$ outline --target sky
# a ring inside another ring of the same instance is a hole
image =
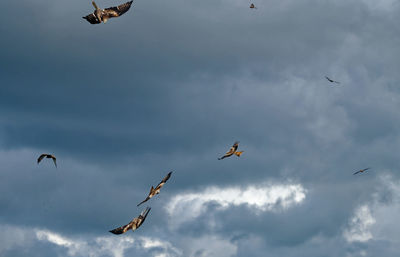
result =
[[[254,0],[257,10],[249,9],[250,2],[242,0],[193,1],[173,0],[135,0],[129,12],[104,24],[92,25],[81,18],[94,10],[90,1],[9,0],[2,3],[0,53],[0,237],[0,256],[121,257],[276,257],[347,257],[400,256],[400,226],[397,219],[400,208],[400,180],[398,158],[400,150],[400,72],[400,4],[393,0]],[[138,230],[117,236],[107,231],[126,224],[147,207],[152,207],[146,220]],[[170,170],[172,175],[159,194],[141,206],[136,207]],[[240,141],[241,156],[217,160],[236,141]],[[57,157],[58,169],[46,158],[39,165],[35,162],[41,153],[52,153]],[[123,2],[97,0],[98,7],[114,6]],[[337,85],[327,82],[325,75],[342,83]],[[353,176],[354,171],[371,167],[367,172]]]

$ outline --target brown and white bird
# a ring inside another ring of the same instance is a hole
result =
[[[339,83],[341,82],[335,81],[326,76],[325,77],[329,82],[334,83],[341,84]]]
[[[239,143],[237,140],[233,145],[228,152],[225,153],[225,155],[217,159],[220,160],[221,160],[225,158],[229,157],[235,154],[236,156],[240,157],[241,155],[244,151],[237,151],[237,150]]]
[[[45,159],[45,157],[50,159],[50,157],[53,161],[57,169],[56,157],[54,155],[50,154],[41,154],[37,160],[38,165],[42,160],[44,157]]]
[[[356,175],[356,174],[365,172],[365,171],[370,169],[371,168],[367,168],[360,170],[352,174],[355,175]]]
[[[132,231],[134,231],[142,225],[146,218],[148,214],[151,209],[150,207],[146,207],[146,209],[136,218],[135,218],[129,223],[128,224],[117,228],[109,231],[110,232],[117,235],[122,234],[126,232],[130,229],[132,229]]]
[[[130,1],[125,3],[118,6],[102,9],[98,8],[95,2],[93,0],[91,4],[95,7],[95,11],[92,13],[84,17],[83,18],[87,20],[89,23],[94,24],[98,24],[102,22],[105,23],[107,22],[109,18],[118,17],[122,15],[129,10],[133,1]]]
[[[151,187],[149,194],[146,199],[141,202],[136,206],[138,206],[145,202],[149,200],[154,196],[160,193],[160,190],[168,180],[170,177],[172,173],[172,171],[168,173],[163,179],[156,187],[156,188]]]
[[[257,7],[254,7],[256,6],[252,3],[251,2],[250,9],[257,9]]]

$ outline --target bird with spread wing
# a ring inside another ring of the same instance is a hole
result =
[[[233,145],[228,152],[225,153],[225,155],[217,159],[220,160],[221,160],[225,158],[229,157],[235,154],[236,156],[240,157],[241,155],[244,151],[237,151],[237,150],[239,143],[237,140]]]
[[[355,175],[356,175],[356,174],[365,172],[365,171],[370,169],[371,168],[367,168],[360,170],[352,174]]]
[[[150,190],[149,194],[146,199],[141,202],[136,206],[138,206],[145,202],[149,200],[154,196],[160,193],[160,190],[168,180],[170,177],[172,173],[172,171],[168,173],[159,184],[154,189],[153,185]]]
[[[54,164],[56,167],[57,169],[56,157],[54,155],[50,154],[41,154],[37,160],[38,165],[42,160],[42,159],[47,158],[51,159],[50,158],[53,160]]]
[[[325,77],[329,82],[339,84],[341,83],[337,81],[335,81],[326,76]]]
[[[140,227],[142,225],[146,218],[148,214],[151,209],[150,207],[146,207],[146,208],[139,216],[135,218],[129,223],[128,224],[117,228],[109,231],[110,232],[117,235],[122,234],[126,232],[130,229],[132,229],[132,231],[134,231]]]
[[[118,6],[102,9],[98,8],[95,2],[93,0],[91,4],[95,7],[95,11],[92,13],[82,18],[86,19],[89,23],[94,24],[98,24],[102,22],[105,23],[107,22],[109,18],[119,17],[120,16],[127,12],[130,8],[133,1],[130,1],[125,3]]]

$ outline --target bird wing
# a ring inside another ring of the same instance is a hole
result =
[[[108,231],[110,232],[117,235],[122,234],[126,232],[132,227],[133,223],[134,220],[132,221],[126,225],[119,227],[115,229]]]
[[[361,171],[358,171],[352,174],[355,175],[359,173],[361,173]]]
[[[139,206],[145,202],[146,202],[150,199],[152,198],[149,196],[147,196],[147,198],[138,204],[136,205]],[[153,188],[153,187],[152,186],[152,188]]]
[[[369,170],[371,168],[366,168],[362,170],[363,172]]]
[[[104,12],[110,17],[118,17],[122,15],[127,12],[130,8],[133,1],[130,1],[115,7],[112,7],[104,9]]]
[[[37,160],[38,165],[42,159],[48,155],[46,154],[41,154]]]
[[[156,190],[160,189],[168,180],[171,176],[172,172],[172,171],[168,173],[158,185],[157,184]]]
[[[88,15],[81,18],[88,20],[87,21],[92,24],[97,24],[101,23],[96,17],[93,13],[92,13]]]
[[[143,211],[142,212],[139,216],[138,219],[137,228],[140,227],[145,220],[147,216],[151,209],[150,207],[145,207],[147,208]]]
[[[54,163],[56,168],[57,168],[56,157],[55,156],[51,156],[52,159]]]
[[[325,76],[325,77],[328,81],[332,82],[334,81],[329,78],[330,77]]]

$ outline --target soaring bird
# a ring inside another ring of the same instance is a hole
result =
[[[53,161],[57,169],[56,157],[54,155],[50,154],[41,154],[37,160],[38,165],[40,163],[42,159],[46,157],[47,158],[51,158]]]
[[[252,3],[251,2],[250,9],[257,9],[257,7],[254,7],[256,6]]]
[[[163,179],[156,187],[156,188],[151,187],[149,194],[146,199],[141,202],[136,206],[138,206],[152,198],[154,196],[160,193],[160,190],[164,185],[170,177],[172,173],[172,171],[168,173]]]
[[[132,229],[132,231],[134,231],[142,225],[146,218],[148,214],[151,209],[150,207],[146,207],[146,209],[136,218],[135,218],[129,223],[128,224],[117,228],[109,231],[110,232],[117,235],[122,234],[126,232],[130,229]]]
[[[98,8],[95,2],[93,0],[91,4],[95,7],[95,11],[92,13],[84,17],[83,18],[87,20],[89,23],[94,24],[98,24],[102,22],[105,23],[107,22],[109,18],[118,17],[122,15],[129,10],[133,1],[130,1],[125,3],[118,6],[102,9]]]
[[[367,168],[360,170],[354,173],[353,175],[357,175],[356,174],[365,172],[365,171],[370,169],[371,168]]]
[[[228,152],[225,153],[225,155],[217,159],[220,160],[221,160],[227,157],[229,157],[233,155],[234,154],[239,157],[240,157],[240,155],[245,151],[237,151],[237,150],[239,143],[237,140],[233,145]]]
[[[326,76],[325,77],[329,82],[334,83],[341,84],[339,83],[341,82],[335,81]]]

